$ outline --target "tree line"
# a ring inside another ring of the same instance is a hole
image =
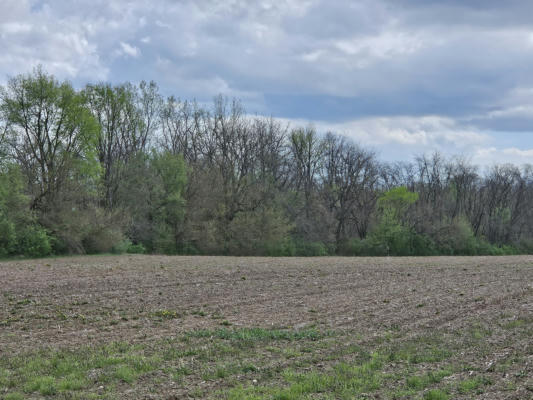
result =
[[[337,134],[319,133],[311,126],[293,128],[274,118],[248,116],[239,102],[218,96],[210,107],[161,95],[156,83],[90,84],[79,90],[38,68],[31,73],[10,78],[0,89],[0,256],[122,252],[184,254],[285,255],[374,255],[503,254],[526,253],[533,251],[533,170],[531,166],[496,165],[484,171],[462,158],[446,158],[439,154],[417,156],[413,162],[386,163],[379,160],[376,154]]]

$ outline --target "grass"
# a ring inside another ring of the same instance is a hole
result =
[[[86,347],[76,351],[43,349],[41,351],[5,358],[0,361],[0,370],[9,371],[1,374],[0,385],[14,389],[10,395],[16,396],[20,390],[27,394],[36,393],[45,396],[82,391],[90,388],[97,384],[106,384],[120,381],[133,384],[139,375],[153,370],[158,367],[160,360],[158,356],[144,356],[142,348],[124,343],[116,343],[96,348]]]
[[[280,329],[247,328],[231,329],[219,328],[221,329],[209,330],[199,330],[188,333],[188,336],[198,338],[210,338],[226,340],[241,341],[249,341],[253,342],[260,341],[285,340],[285,341],[306,340],[317,340],[328,334],[321,333],[315,329],[298,330]]]
[[[329,336],[316,330],[300,330],[248,328],[237,329],[221,328],[222,329],[192,331],[176,339],[160,341],[154,349],[144,345],[133,345],[120,342],[98,347],[86,347],[76,350],[61,350],[45,349],[0,359],[0,386],[9,388],[5,398],[19,398],[21,393],[47,396],[83,393],[102,385],[111,388],[118,383],[134,385],[138,379],[142,375],[167,366],[178,381],[198,371],[198,364],[174,366],[177,361],[182,361],[187,358],[200,360],[206,364],[217,363],[214,367],[205,368],[201,373],[205,379],[224,379],[237,374],[252,374],[258,372],[258,367],[250,360],[244,360],[239,363],[229,362],[219,363],[220,359],[246,356],[249,347],[257,344],[278,343],[293,343],[297,341],[312,342]],[[165,313],[160,316],[165,318],[171,313]],[[205,346],[206,341],[210,346]]]
[[[423,399],[426,400],[448,400],[450,397],[443,391],[439,389],[432,389],[424,394]]]
[[[11,392],[13,393],[8,393],[4,398],[4,400],[24,400],[24,396],[22,393],[16,392]]]
[[[128,383],[132,383],[136,380],[137,376],[137,374],[135,370],[130,367],[126,365],[121,365],[116,369],[115,374],[115,378],[123,382]]]
[[[479,394],[482,393],[481,387],[485,385],[490,385],[491,381],[485,377],[480,376],[473,378],[464,380],[459,383],[458,388],[459,393],[466,394],[475,391]]]
[[[420,390],[425,388],[433,384],[440,383],[442,379],[453,374],[453,370],[450,368],[445,369],[440,369],[433,371],[428,372],[424,375],[420,376],[415,375],[407,377],[406,382],[407,388],[412,389]]]
[[[176,319],[181,317],[181,315],[177,312],[173,310],[158,310],[152,314],[155,316],[161,319]]]
[[[37,392],[44,396],[56,394],[58,390],[57,383],[56,379],[52,376],[35,376],[28,380],[28,381],[24,386],[24,392],[27,393]]]
[[[377,353],[373,353],[368,361],[358,364],[339,363],[328,373],[311,372],[307,373],[298,373],[289,369],[284,371],[282,375],[288,385],[282,388],[269,386],[254,386],[233,388],[225,396],[229,399],[261,399],[266,398],[290,400],[304,398],[308,395],[323,393],[330,393],[334,398],[345,399],[350,399],[359,394],[373,392],[380,389],[384,376],[382,372],[384,357]]]
[[[155,371],[161,371],[177,385],[187,385],[188,381],[206,381],[221,382],[226,388],[215,393],[213,398],[232,399],[268,399],[289,400],[313,398],[349,399],[374,397],[401,399],[450,399],[450,392],[464,394],[477,393],[492,382],[484,377],[477,377],[442,386],[444,379],[461,370],[461,365],[452,361],[460,343],[471,343],[473,328],[464,331],[463,336],[438,334],[424,335],[405,340],[399,332],[385,332],[372,341],[363,343],[355,332],[323,331],[314,328],[301,330],[250,328],[219,328],[191,331],[174,338],[141,344],[115,343],[97,347],[85,347],[78,350],[59,350],[47,349],[0,359],[0,385],[9,388],[4,399],[17,399],[35,395],[68,398],[113,398],[119,387],[138,385],[139,378]],[[190,397],[204,398],[208,395],[198,388],[190,391]],[[159,383],[152,377],[152,385],[166,385],[164,380]],[[101,393],[95,389],[101,386],[105,388]],[[148,382],[143,378],[143,387]]]
[[[192,382],[213,382],[209,387],[223,388],[214,393],[207,393],[199,387],[191,386],[189,396],[195,398],[245,399],[253,400],[266,399],[289,400],[319,398],[332,399],[382,398],[439,400],[452,398],[456,395],[477,396],[492,382],[487,376],[481,375],[460,381],[452,377],[472,368],[463,363],[461,354],[467,349],[484,349],[486,337],[493,334],[478,323],[474,323],[461,331],[432,333],[408,338],[401,330],[386,330],[371,339],[350,331],[327,331],[316,328],[300,329],[277,329],[224,327],[189,331],[172,338],[136,344],[121,342],[93,347],[88,346],[75,350],[44,349],[0,358],[0,387],[8,388],[2,399],[18,399],[37,396],[67,398],[88,398],[101,399],[114,398],[125,387],[138,388],[149,387],[156,392],[160,388],[165,388],[169,379],[176,385],[186,387]],[[518,362],[515,355],[499,363],[499,367],[507,368]],[[522,334],[527,333],[527,325],[517,323],[513,329]]]

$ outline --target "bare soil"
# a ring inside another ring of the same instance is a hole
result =
[[[124,256],[94,256],[0,262],[0,357],[45,347],[67,348],[121,341],[144,343],[199,329],[218,328],[223,324],[234,327],[288,328],[297,329],[313,326],[320,330],[356,332],[361,342],[368,341],[390,330],[403,332],[403,341],[423,333],[468,330],[474,323],[488,327],[499,327],[517,320],[531,322],[533,318],[533,256],[483,257],[359,258],[328,257],[304,258],[187,257],[128,255]],[[464,359],[483,368],[513,352],[521,352],[525,359],[515,368],[526,376],[521,382],[527,385],[533,373],[532,337],[506,335],[497,330],[488,340],[494,348],[493,354],[485,354],[478,359],[475,354],[464,353]],[[487,390],[480,398],[528,398],[533,393],[520,385],[506,392]],[[177,318],[156,318],[166,313],[173,313]]]

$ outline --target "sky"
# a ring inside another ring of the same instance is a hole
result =
[[[480,165],[510,162],[516,164],[533,163],[533,1],[518,0],[272,0],[0,0],[0,84],[5,83],[9,77],[28,72],[38,64],[61,80],[68,79],[78,88],[89,82],[157,81],[163,94],[210,103],[217,94],[240,99],[249,114],[271,116],[288,121],[294,127],[312,123],[320,132],[332,131],[349,137],[361,145],[375,151],[381,159],[410,161],[416,155],[438,151],[449,156],[463,156]]]

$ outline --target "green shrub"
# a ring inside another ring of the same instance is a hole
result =
[[[145,254],[146,252],[146,248],[141,244],[133,244],[131,242],[127,249],[127,253],[134,254]]]
[[[498,246],[490,243],[482,237],[476,237],[474,234],[470,224],[466,218],[457,218],[437,229],[433,236],[436,243],[436,248],[439,254],[448,255],[510,255],[520,253],[519,248],[508,245],[504,245]]]
[[[516,246],[518,252],[522,254],[533,254],[533,239],[531,238],[524,238],[526,239],[521,239],[519,243]]]
[[[113,246],[111,252],[115,254],[122,254],[126,253],[133,254],[146,254],[146,249],[144,245],[139,243],[140,244],[133,244],[131,240],[127,239],[123,239],[123,240]]]
[[[357,256],[380,255],[386,255],[386,248],[384,247],[380,249],[374,246],[378,244],[369,239],[365,239],[361,240],[357,238],[353,238],[345,241],[340,244],[337,249],[337,254],[345,256]]]
[[[52,248],[48,234],[42,227],[36,226],[28,226],[19,233],[17,237],[17,253],[29,257],[41,257],[49,255],[52,253]]]
[[[427,236],[422,234],[412,233],[410,238],[411,240],[411,249],[412,255],[421,256],[425,256],[438,255],[439,253],[436,247],[434,242]]]
[[[113,251],[115,247],[124,241],[123,233],[119,229],[106,226],[104,227],[93,227],[84,238],[82,243],[85,250],[88,254],[109,253]]]
[[[0,214],[0,257],[5,257],[12,254],[15,249],[16,245],[16,237],[15,228],[14,224],[10,221],[4,218]]]
[[[348,256],[426,256],[439,254],[434,244],[430,238],[424,235],[418,234],[408,229],[402,229],[384,234],[381,232],[377,232],[362,240],[354,238],[347,241],[340,245],[338,250],[338,254]]]
[[[268,242],[264,244],[264,254],[268,256],[275,257],[289,256],[293,256],[297,253],[295,242],[289,237],[284,239],[275,241]]]
[[[111,252],[114,254],[123,254],[127,252],[129,247],[133,245],[131,241],[129,239],[125,239],[120,242],[115,244],[112,249]]]
[[[189,243],[183,243],[178,246],[178,254],[185,255],[196,255],[200,254],[200,251],[193,244]]]
[[[328,250],[325,244],[320,242],[297,242],[295,246],[295,255],[298,256],[310,257],[311,256],[328,256]]]
[[[68,245],[64,242],[61,238],[54,235],[50,235],[49,240],[50,240],[51,248],[51,254],[58,255],[63,254],[67,254],[69,251]]]
[[[281,210],[275,207],[271,208],[265,207],[252,211],[240,212],[227,225],[225,221],[223,226],[218,225],[218,232],[216,235],[223,239],[221,243],[223,252],[227,254],[242,255],[270,255],[275,256],[288,255],[292,255],[294,245],[292,243],[289,233],[291,226],[289,222]]]

